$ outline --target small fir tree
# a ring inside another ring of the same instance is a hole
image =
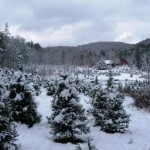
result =
[[[109,70],[109,78],[107,83],[106,94],[106,106],[107,106],[105,111],[104,118],[103,122],[101,126],[101,130],[102,130],[109,133],[121,132],[121,133],[125,132],[126,128],[128,128],[129,120],[129,115],[127,115],[124,109],[122,104],[124,99],[124,98],[123,94],[118,91],[118,90],[114,85],[114,81],[111,70],[110,72]]]
[[[107,66],[102,56],[97,64],[97,66],[99,70],[103,70],[107,69]]]
[[[102,130],[108,133],[115,133],[117,132],[124,133],[128,127],[129,123],[129,115],[127,115],[122,105],[123,101],[124,98],[122,94],[118,92],[114,93],[107,93],[107,106],[106,110],[107,110],[104,116],[104,118],[103,122],[101,126],[101,130]]]
[[[105,91],[101,89],[102,90],[97,91],[94,99],[93,100],[92,105],[93,103],[93,110],[92,112],[95,119],[95,126],[102,126],[104,122],[105,117],[107,112],[107,96]]]
[[[12,102],[13,109],[12,112],[12,116],[16,122],[19,122],[28,125],[28,127],[32,127],[35,123],[39,123],[41,119],[41,115],[38,114],[37,109],[37,105],[34,100],[31,87],[27,84],[26,83],[25,78],[22,77],[24,76],[20,76],[15,83],[11,83],[10,88],[10,94],[9,96]]]
[[[128,127],[129,121],[129,115],[127,115],[122,105],[124,97],[123,94],[116,90],[118,89],[112,84],[114,84],[113,79],[111,72],[109,72],[109,78],[108,80],[106,89],[104,90],[98,91],[93,103],[93,115],[95,118],[95,124],[96,126],[100,126],[102,130],[108,133],[110,133],[121,132],[121,133],[125,132],[126,128]]]
[[[6,89],[3,84],[4,83],[0,83],[0,150],[18,150],[18,147],[15,142],[16,140],[17,134],[16,130],[16,126],[14,125],[12,115],[11,117],[11,112],[12,108],[10,100],[6,91]]]
[[[109,70],[108,75],[107,87],[107,91],[110,92],[115,92],[112,90],[115,90],[115,87],[113,75],[111,70]]]
[[[49,85],[48,83],[47,92],[48,97],[49,96],[53,96],[55,93],[56,89],[56,85],[55,81],[50,81]]]
[[[90,130],[89,129],[86,124],[86,118],[84,114],[84,110],[82,106],[79,102],[78,93],[75,87],[74,86],[69,80],[66,75],[62,74],[61,77],[62,78],[58,84],[58,87],[55,95],[54,100],[52,107],[53,112],[51,117],[48,120],[49,124],[51,125],[52,133],[54,136],[54,140],[57,142],[63,142],[65,143],[70,142],[75,143],[80,141],[80,139],[76,136],[79,135],[82,133],[86,133]]]
[[[36,96],[39,96],[41,92],[41,87],[42,85],[40,76],[36,75],[35,75],[33,79],[33,85],[35,92]]]
[[[23,71],[23,57],[21,51],[17,50],[17,66],[18,70]]]

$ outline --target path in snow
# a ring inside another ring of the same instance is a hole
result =
[[[89,135],[93,138],[93,142],[96,146],[98,150],[109,150],[113,149],[118,150],[149,150],[150,146],[150,141],[149,143],[150,135],[150,114],[141,110],[139,110],[132,106],[133,100],[132,98],[126,96],[124,104],[127,113],[131,114],[131,118],[130,116],[131,121],[129,126],[129,130],[124,134],[118,134],[120,133],[112,134],[108,134],[101,131],[100,131],[99,127],[92,127],[91,125],[91,132]],[[50,131],[50,127],[47,123],[47,118],[45,117],[51,115],[50,104],[52,99],[51,97],[46,95],[46,91],[47,90],[43,89],[41,95],[37,97],[36,96],[36,101],[39,103],[38,110],[42,115],[42,120],[39,124],[34,126],[28,129],[26,125],[18,125],[17,129],[18,131],[19,137],[19,141],[17,142],[21,143],[22,147],[23,150],[75,150],[76,145],[70,144],[72,143],[65,144],[61,144],[53,142],[51,138]],[[80,95],[82,106],[83,104],[86,110],[87,110],[91,108],[89,101],[89,97],[88,96]],[[86,144],[81,144],[82,147],[87,147],[84,145]],[[86,150],[86,148],[85,149],[82,150]]]
[[[51,146],[49,140],[50,136],[49,131],[49,124],[48,126],[46,116],[50,115],[50,102],[51,98],[47,96],[46,95],[46,90],[43,90],[40,96],[36,97],[36,100],[38,104],[38,111],[42,116],[42,122],[37,125],[35,125],[31,128],[27,128],[27,126],[25,125],[18,125],[17,129],[19,134],[19,141],[21,144],[23,150],[47,150],[47,148],[51,149]]]
[[[27,126],[18,124],[17,129],[19,135],[18,140],[19,138],[18,143],[20,143],[21,144],[22,150],[68,150],[73,150],[74,149],[74,145],[69,143],[64,147],[64,144],[60,144],[56,143],[51,140],[50,131],[50,127],[47,123],[47,116],[50,116],[51,112],[50,106],[51,108],[51,103],[52,97],[46,95],[46,90],[44,89],[42,89],[42,94],[41,92],[40,96],[36,97],[36,100],[38,104],[38,111],[42,116],[42,122],[37,125],[35,125],[31,128],[27,128]]]
[[[139,110],[132,105],[133,103],[133,99],[130,97],[125,97],[125,100],[124,105],[127,112],[127,113],[131,115],[130,120],[129,128],[127,132],[123,134],[118,133],[112,134],[108,134],[104,132],[100,131],[98,127],[91,127],[91,136],[93,137],[94,141],[95,144],[98,149],[99,150],[109,150],[113,149],[118,150],[149,150],[150,146],[150,141],[149,143],[150,135],[150,113],[144,112],[146,111]]]

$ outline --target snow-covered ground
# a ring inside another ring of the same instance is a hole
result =
[[[86,136],[92,137],[93,139],[92,143],[95,144],[96,148],[99,150],[113,150],[111,149],[118,150],[149,150],[150,146],[150,141],[149,143],[150,135],[150,113],[145,112],[141,110],[136,109],[132,104],[133,103],[133,99],[129,97],[125,97],[124,105],[127,112],[131,115],[130,120],[130,124],[127,132],[123,134],[116,133],[114,134],[110,134],[100,131],[99,127],[93,127],[92,120],[90,116],[87,118],[89,118],[91,123],[90,124],[91,132]],[[47,123],[47,116],[50,116],[51,112],[51,103],[52,97],[47,96],[46,94],[46,90],[42,88],[42,92],[40,96],[36,97],[36,101],[38,102],[38,110],[42,115],[42,121],[38,125],[34,125],[31,129],[26,127],[28,126],[24,125],[17,124],[17,130],[19,135],[18,139],[18,143],[20,143],[22,148],[22,150],[75,150],[76,146],[76,145],[70,143],[64,144],[56,143],[52,141],[52,137],[50,133],[50,128],[48,124]],[[82,105],[84,106],[86,111],[87,111],[91,108],[89,96],[80,95]],[[86,142],[85,144],[81,144],[81,146],[83,150],[87,150]]]

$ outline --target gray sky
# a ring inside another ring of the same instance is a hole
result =
[[[135,43],[139,41],[150,37],[150,0],[0,0],[0,25],[2,29],[3,25],[8,21],[10,33],[15,36],[18,35],[25,38],[27,41],[32,40],[39,43],[44,46],[55,45],[78,45],[80,44],[98,41],[120,41],[132,43]]]

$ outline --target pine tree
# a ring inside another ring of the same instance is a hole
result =
[[[9,29],[8,23],[6,21],[4,32],[7,37],[9,37],[10,34]]]
[[[107,66],[102,56],[97,64],[97,66],[99,70],[103,70],[107,69]]]
[[[33,85],[35,92],[36,96],[39,96],[41,92],[41,87],[42,85],[40,76],[36,75],[33,77]]]
[[[95,126],[102,126],[104,122],[105,116],[107,112],[107,96],[105,91],[101,89],[102,90],[97,91],[94,99],[93,100],[92,105],[93,103],[93,110],[92,112],[95,119]]]
[[[86,120],[86,118],[84,114],[84,110],[82,106],[79,102],[78,93],[74,86],[69,80],[65,74],[61,75],[62,78],[58,84],[58,88],[56,92],[56,94],[54,98],[54,102],[52,106],[52,110],[53,110],[52,116],[48,119],[49,124],[51,125],[52,133],[54,136],[54,140],[57,142],[63,142],[65,143],[70,142],[75,143],[80,141],[81,140],[77,138],[77,135],[79,135],[82,133],[87,133],[89,130],[85,122]]]
[[[101,89],[101,85],[99,84],[97,76],[96,77],[93,84],[90,84],[89,96],[94,99],[96,95],[97,92]]]
[[[118,89],[114,87],[113,77],[110,71],[109,73],[109,78],[108,80],[106,89],[101,91],[97,92],[96,96],[93,102],[93,115],[95,118],[95,124],[96,126],[100,126],[102,130],[106,132],[111,133],[121,132],[121,133],[125,132],[126,128],[128,127],[129,121],[129,115],[127,115],[122,105],[124,97],[123,94],[116,90]]]
[[[5,33],[1,31],[0,32],[0,52],[2,52],[6,50],[7,43],[7,39]]]
[[[112,90],[115,90],[114,79],[113,80],[113,75],[111,70],[109,70],[108,75],[109,79],[108,77],[107,86],[107,91],[110,92],[116,92]]]
[[[18,148],[18,147],[15,143],[17,135],[16,128],[16,127],[13,122],[13,117],[12,119],[11,112],[12,108],[10,100],[6,91],[6,89],[3,84],[4,83],[0,83],[0,150],[17,150]]]
[[[129,115],[127,115],[122,105],[123,101],[124,98],[122,94],[118,92],[114,93],[107,93],[107,105],[106,112],[104,116],[103,124],[101,126],[101,130],[102,130],[108,133],[115,133],[117,132],[124,133],[128,127],[129,123]]]
[[[109,78],[107,83],[106,94],[106,107],[107,105],[105,112],[102,125],[101,126],[101,130],[106,131],[104,132],[112,133],[121,132],[121,133],[125,132],[126,128],[128,128],[129,120],[129,115],[127,115],[124,109],[122,104],[124,99],[124,98],[123,94],[116,90],[118,89],[114,86],[114,81],[111,70],[110,72],[109,70]]]
[[[35,103],[31,88],[30,87],[27,83],[26,85],[25,77],[24,79],[23,76],[20,76],[17,80],[17,81],[11,84],[10,87],[10,94],[9,96],[12,102],[13,109],[12,112],[12,116],[16,122],[20,122],[20,123],[28,125],[28,127],[32,127],[35,123],[39,123],[41,119],[41,115],[38,114],[37,109],[37,104]]]
[[[49,85],[48,83],[47,91],[47,95],[50,96],[54,95],[56,90],[56,83],[54,81],[50,81]]]
[[[18,70],[23,71],[23,57],[21,53],[22,52],[18,50],[17,53],[17,64]]]

